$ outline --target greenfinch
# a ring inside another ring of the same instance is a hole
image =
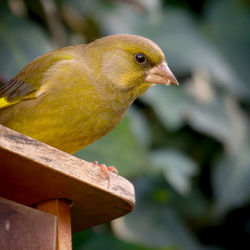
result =
[[[12,79],[3,85],[0,89],[0,124],[1,124],[68,153],[73,153],[103,136],[116,127],[133,101],[155,84],[178,85],[177,81],[167,65],[163,52],[154,42],[143,37],[129,34],[119,34],[105,37],[94,41],[86,45],[82,44],[55,50],[40,56],[27,65]]]

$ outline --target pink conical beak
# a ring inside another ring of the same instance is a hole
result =
[[[179,84],[177,80],[169,68],[165,60],[162,63],[155,66],[149,70],[146,74],[145,80],[153,84],[163,84],[168,86],[171,85],[175,85],[179,86]]]

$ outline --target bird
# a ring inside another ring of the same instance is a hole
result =
[[[88,44],[82,44],[66,47],[49,52],[38,57],[28,64],[14,77],[0,87],[0,124],[68,153],[72,154],[97,140],[109,132],[118,125],[126,112],[135,99],[143,94],[151,87],[158,84],[171,85],[178,85],[178,82],[168,66],[164,54],[158,45],[145,37],[129,34],[116,34],[100,38]]]

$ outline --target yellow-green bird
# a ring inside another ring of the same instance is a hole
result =
[[[154,42],[143,37],[129,34],[120,34],[104,37],[86,45],[71,46],[56,50],[40,56],[24,67],[15,77],[0,88],[0,124],[69,153],[73,153],[103,136],[113,129],[118,124],[133,101],[140,96],[154,84],[178,84],[176,79],[169,69],[162,51]]]

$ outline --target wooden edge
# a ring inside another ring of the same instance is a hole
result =
[[[103,177],[99,167],[91,163],[59,150],[41,142],[35,140],[31,138],[1,125],[0,126],[0,148],[9,151],[37,164],[42,165],[47,168],[53,169],[53,170],[67,175],[71,177],[94,187],[110,193],[126,200],[134,207],[135,201],[134,187],[128,180],[109,171],[110,181],[110,186],[108,180]]]

